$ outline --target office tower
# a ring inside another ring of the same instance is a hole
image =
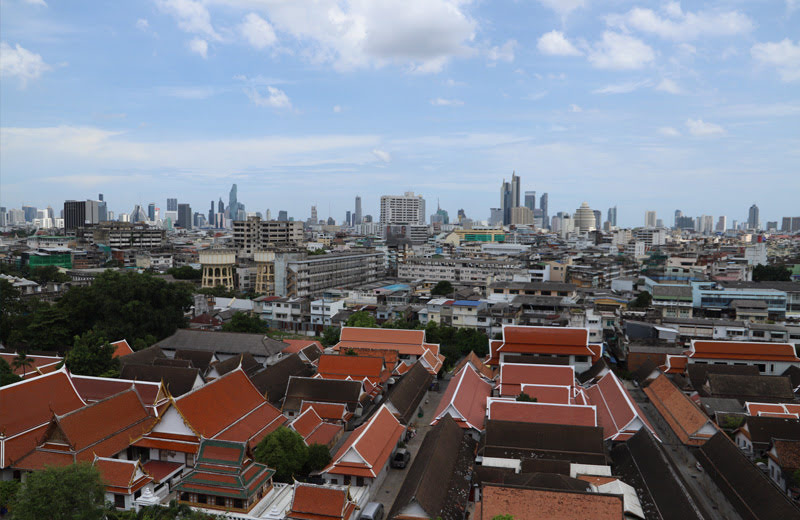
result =
[[[680,226],[678,225],[679,219],[684,216],[683,215],[681,210],[675,210],[674,217],[674,227],[679,228]]]
[[[520,185],[520,177],[515,175],[515,172],[512,172],[511,189],[512,207],[519,207],[520,205],[521,190]]]
[[[515,207],[519,207],[520,195],[520,178],[513,173],[512,176],[511,182],[503,181],[501,185],[501,208],[503,212],[503,224],[507,225],[511,224],[511,209]]]
[[[64,226],[66,231],[74,230],[80,227],[83,227],[88,224],[90,225],[99,223],[99,202],[90,200],[82,201],[69,200],[64,202]]]
[[[360,196],[356,196],[355,201],[355,210],[353,218],[353,225],[360,225],[362,222],[362,205]]]
[[[267,209],[265,213],[265,220],[269,221],[272,220],[272,216],[271,211],[270,209]]]
[[[423,225],[426,223],[425,208],[425,201],[422,195],[415,195],[414,192],[407,192],[402,196],[395,196],[385,195],[381,197],[381,210],[380,221],[382,226],[390,224],[414,224]]]
[[[467,218],[465,213],[464,209],[459,209],[457,214],[458,220],[459,224],[460,223]]]
[[[156,212],[155,214],[156,207],[154,203],[149,203],[148,206],[147,212],[147,216],[148,220],[152,222],[156,220]],[[213,209],[213,201],[212,203],[212,211]]]
[[[524,206],[528,208],[533,212],[536,208],[536,199],[537,195],[536,191],[526,191],[524,195]]]
[[[656,227],[659,228],[663,228],[664,226],[663,219],[660,219],[660,218],[656,220]]]
[[[206,223],[206,219],[204,215],[200,212],[195,212],[193,216],[193,227],[198,228],[205,227]]]
[[[645,216],[645,224],[644,222],[645,227],[649,227],[653,228],[656,227],[657,222],[657,216],[656,211],[646,211]]]
[[[548,208],[548,193],[543,193],[540,199],[540,204],[539,206],[542,211],[542,227],[548,229],[550,228],[550,222]]]
[[[237,196],[237,185],[234,183],[229,193],[229,199],[228,208],[229,214],[228,216],[231,221],[238,220],[237,215],[239,207]]]
[[[521,207],[516,207],[511,209],[511,224],[517,226],[523,225],[528,226],[534,225],[534,217],[533,212],[526,205]]]
[[[99,192],[98,197],[99,204],[98,205],[98,214],[99,222],[103,222],[108,220],[107,202],[104,199],[104,195]]]
[[[176,198],[168,198],[167,201],[167,206],[166,210],[169,211],[177,211],[178,209],[178,199]]]
[[[769,231],[777,231],[778,229],[778,222],[776,221],[767,221],[766,230]]]
[[[311,223],[316,224],[318,223],[318,218],[317,209],[316,205],[312,205],[311,208],[311,218],[310,216]]]
[[[179,204],[178,209],[177,226],[186,229],[192,229],[192,212],[190,204]]]
[[[0,207],[0,227],[5,227],[7,221],[6,217],[7,209],[6,207]]]
[[[372,223],[373,221],[373,216],[370,214],[368,214],[363,217],[363,223]]]
[[[147,222],[147,216],[141,206],[137,204],[134,208],[132,214],[131,212],[130,220],[132,223],[143,222]]]
[[[758,205],[754,204],[749,208],[748,221],[748,228],[750,229],[759,230],[759,210]]]
[[[608,209],[608,217],[607,219],[610,224],[613,228],[617,226],[617,207],[615,206]]]
[[[597,230],[601,230],[602,228],[602,212],[599,210],[593,210],[594,215],[595,219],[595,229]]]
[[[347,226],[350,226],[352,224],[351,219],[351,211],[347,210],[349,211],[346,211],[346,217],[345,222]]]
[[[217,212],[220,213],[225,213],[225,206],[221,198],[220,198],[218,202],[218,208]]]
[[[792,232],[800,231],[800,217],[783,217],[781,223],[781,231]]]
[[[277,220],[280,221],[288,221],[288,212],[285,210],[279,210]]]
[[[23,205],[22,208],[24,215],[25,222],[33,222],[37,215],[37,207]]]
[[[215,210],[214,212],[215,206],[213,199],[210,204],[210,207],[208,215],[208,224],[213,225],[215,220],[214,213],[215,215]]]
[[[327,225],[330,226],[335,226],[336,224],[335,219],[332,217],[328,217],[327,221]]]
[[[596,229],[596,219],[594,211],[589,206],[587,202],[583,202],[579,208],[575,211],[574,220],[575,227],[580,233],[585,233]]]
[[[503,210],[500,208],[490,208],[490,215],[488,221],[489,226],[497,226],[503,224]]]
[[[723,232],[727,230],[727,217],[725,216],[720,216],[717,223],[716,227],[716,231],[721,232]]]

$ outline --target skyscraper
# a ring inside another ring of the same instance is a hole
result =
[[[602,228],[602,212],[599,210],[593,210],[595,219],[595,229],[597,230],[601,230]]]
[[[37,215],[37,208],[33,206],[22,205],[22,210],[24,214],[24,218],[26,222],[33,222]]]
[[[192,212],[190,204],[179,204],[178,209],[177,226],[186,229],[192,229]]]
[[[152,222],[156,220],[155,213],[155,211],[156,207],[154,203],[149,203],[148,206],[148,220]],[[213,213],[213,200],[212,203],[212,212],[210,213]]]
[[[548,229],[550,228],[550,222],[548,210],[548,193],[543,193],[540,199],[540,208],[542,212],[542,227]]]
[[[130,216],[130,222],[134,223],[139,222],[144,222],[148,219],[143,209],[140,205],[136,204]]]
[[[650,228],[655,228],[657,223],[657,215],[656,211],[646,211],[645,215],[645,219],[644,226]]]
[[[397,196],[385,195],[381,197],[381,210],[380,221],[382,225],[393,224],[406,224],[423,225],[426,223],[425,206],[425,201],[422,196],[413,192],[407,192],[402,196]]]
[[[97,224],[99,221],[99,202],[90,200],[82,201],[69,200],[64,202],[64,226],[67,231],[73,230],[86,225]]]
[[[537,197],[536,191],[526,191],[524,195],[524,203],[525,207],[529,208],[533,212],[536,208],[536,195]]]
[[[607,219],[609,223],[612,227],[616,227],[617,225],[617,207],[615,206],[608,209],[608,217]]]
[[[167,211],[177,211],[178,209],[178,199],[176,198],[168,198],[167,201]]]
[[[717,221],[716,231],[721,232],[723,232],[727,230],[727,217],[725,216],[720,216],[718,222]]]
[[[501,185],[501,208],[503,212],[503,225],[511,225],[511,209],[520,205],[520,177],[513,173],[512,174],[511,182],[504,181]]]
[[[280,221],[287,221],[289,220],[288,216],[288,212],[285,210],[279,210],[278,212],[278,216],[277,220]]]
[[[519,207],[520,205],[521,190],[520,183],[520,177],[515,175],[515,172],[512,172],[511,189],[512,207]]]
[[[596,219],[594,211],[589,206],[587,202],[583,202],[576,212],[574,216],[575,227],[578,228],[579,232],[584,233],[596,229]]]
[[[749,208],[748,221],[748,228],[751,229],[758,230],[759,226],[759,210],[758,205],[754,204]]]
[[[208,224],[213,225],[215,221],[215,216],[214,218],[215,210],[214,212],[215,206],[215,204],[213,200],[212,200],[210,204],[210,207],[208,215]]]
[[[674,217],[674,227],[676,228],[680,228],[679,224],[679,220],[683,217],[682,211],[678,209],[679,210],[675,210]]]
[[[239,207],[237,197],[237,185],[234,183],[229,193],[229,197],[228,210],[229,211],[228,218],[232,221],[237,220],[237,215]]]
[[[357,195],[355,199],[355,211],[353,217],[353,225],[360,225],[362,222],[362,212],[361,197]]]
[[[317,209],[316,205],[312,205],[311,208],[311,214],[310,219],[312,224],[317,224],[318,222],[318,218]]]
[[[346,213],[346,217],[345,222],[347,226],[350,226],[352,224],[351,219],[351,211],[347,210]]]

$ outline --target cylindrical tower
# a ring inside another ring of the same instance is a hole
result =
[[[212,288],[218,286],[222,286],[230,290],[235,289],[234,278],[234,270],[236,262],[236,254],[234,250],[218,249],[212,249],[199,252],[200,261],[202,268],[202,288]]]

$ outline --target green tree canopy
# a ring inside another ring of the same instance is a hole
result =
[[[279,482],[291,483],[293,479],[302,477],[303,470],[308,458],[308,448],[299,433],[286,427],[281,427],[265,437],[256,447],[254,454],[255,461],[265,464],[276,471],[274,479]]]
[[[360,327],[373,328],[377,327],[377,323],[374,315],[371,314],[366,311],[357,311],[349,317],[346,323],[346,326],[353,327]]]
[[[20,352],[12,359],[12,366],[15,372],[22,368],[23,373],[22,377],[24,378],[31,369],[34,363],[33,358],[28,357],[25,352]]]
[[[312,472],[324,469],[331,462],[331,455],[328,447],[320,444],[311,444],[308,448],[307,458],[303,468],[303,472],[306,476]]]
[[[538,400],[539,399],[530,397],[527,393],[523,392],[516,397],[516,401],[523,402],[538,402]]]
[[[766,265],[760,264],[755,266],[752,277],[754,281],[791,281],[791,271],[784,265]]]
[[[72,373],[80,375],[114,377],[119,377],[119,359],[113,357],[115,349],[106,339],[94,331],[89,331],[75,338],[73,346],[67,354],[65,362],[67,367]]]
[[[453,286],[450,281],[443,280],[445,281],[439,281],[431,290],[431,295],[449,296],[453,294],[454,290]]]
[[[66,274],[61,272],[57,266],[51,265],[49,266],[43,266],[34,268],[31,272],[30,278],[38,283],[43,285],[49,282],[55,282],[62,283],[70,281],[72,279]]]
[[[202,280],[202,271],[191,267],[187,265],[188,266],[174,267],[167,270],[167,274],[171,275],[174,278],[180,280]]]
[[[258,316],[251,315],[241,312],[236,312],[228,323],[223,324],[222,330],[226,332],[264,333],[265,334],[269,331],[269,327],[265,321],[260,319]]]
[[[648,291],[643,291],[637,295],[637,296],[629,305],[630,308],[644,309],[648,308],[651,304],[652,300],[652,296]]]
[[[11,366],[2,358],[0,358],[0,387],[20,381],[21,377],[17,376],[13,371]]]
[[[339,342],[340,334],[340,328],[338,327],[330,326],[325,328],[321,337],[321,342],[323,346],[327,347],[335,345]]]
[[[13,508],[13,520],[96,520],[103,520],[105,507],[104,498],[105,491],[98,470],[85,463],[62,467],[49,467],[45,470],[30,473],[18,492]]]
[[[131,511],[118,511],[112,507],[108,507],[106,514],[106,520],[214,520],[225,517],[222,517],[197,511],[185,504],[180,504],[175,500],[171,500],[168,506],[161,506],[159,505],[144,507],[137,512]]]

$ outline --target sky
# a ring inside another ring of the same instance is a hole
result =
[[[207,213],[210,200],[227,199],[232,182],[248,211],[286,210],[297,219],[306,219],[315,203],[320,217],[342,221],[359,193],[366,214],[378,215],[380,195],[413,191],[424,196],[431,214],[438,203],[453,216],[462,207],[470,218],[484,221],[500,202],[500,184],[516,170],[525,191],[549,192],[550,212],[573,211],[584,201],[603,212],[617,205],[620,226],[643,225],[645,210],[656,210],[668,225],[676,208],[691,216],[705,214],[745,221],[750,204],[758,204],[763,222],[800,214],[800,0],[733,0],[677,3],[615,0],[93,0],[0,0],[0,204],[9,208],[24,205],[61,207],[64,199],[87,199],[104,193],[110,209],[118,213],[153,202],[164,209],[169,196]]]

